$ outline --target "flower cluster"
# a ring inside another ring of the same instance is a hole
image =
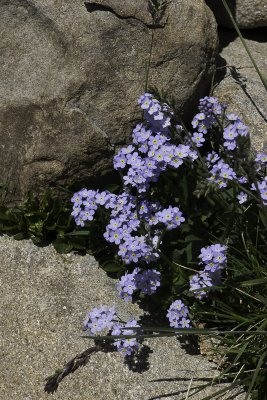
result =
[[[82,189],[82,190],[74,194],[71,200],[74,204],[72,214],[75,218],[76,224],[83,227],[86,221],[92,221],[95,213],[100,204],[110,211],[111,218],[104,234],[105,239],[110,243],[114,243],[120,247],[118,253],[126,264],[133,262],[136,263],[142,260],[148,263],[156,259],[158,255],[153,246],[153,234],[149,241],[148,235],[137,235],[136,232],[139,227],[141,222],[137,212],[135,197],[125,192],[118,196],[107,192],[102,192],[91,190]],[[155,225],[155,221],[160,222],[153,215],[153,210],[161,210],[160,206],[143,202],[139,208],[140,216],[143,217],[148,224]],[[177,208],[176,213],[183,222],[183,216]],[[175,227],[179,225],[175,222]]]
[[[192,121],[192,127],[198,131],[194,132],[191,138],[197,147],[202,147],[205,141],[204,135],[207,134],[208,130],[212,125],[216,123],[216,116],[221,114],[222,110],[222,106],[218,102],[217,98],[207,96],[200,100],[199,109],[200,113],[196,114]]]
[[[254,191],[258,190],[259,193],[261,197],[262,201],[264,205],[267,205],[267,174],[266,176],[267,170],[267,154],[263,152],[256,154],[255,161],[256,165],[256,169],[259,175],[259,179],[256,185],[253,183],[250,188],[250,189]]]
[[[73,210],[71,214],[75,219],[76,224],[84,227],[86,221],[92,221],[95,213],[98,207],[99,202],[96,202],[96,196],[97,192],[93,190],[82,189],[78,192],[74,193],[73,197],[70,199],[73,204]]]
[[[159,286],[160,286],[160,282],[161,276],[160,272],[154,269],[147,269],[149,270],[144,270],[136,275],[136,281],[137,289],[140,289],[143,294],[150,295],[154,294]]]
[[[219,103],[217,98],[205,96],[204,98],[200,100],[199,107],[199,109],[200,113],[196,114],[194,118],[193,119],[192,124],[193,128],[197,128],[197,131],[201,133],[207,133],[207,131],[215,122],[216,124],[216,116],[221,114],[222,112],[222,105]]]
[[[148,264],[160,257],[157,251],[158,243],[158,235],[164,227],[169,230],[177,228],[185,219],[183,217],[178,207],[171,207],[164,209],[157,203],[150,203],[147,201],[142,201],[136,206],[136,199],[132,196],[124,192],[121,196],[114,196],[117,205],[119,202],[119,207],[112,208],[110,222],[107,226],[104,236],[108,242],[117,244],[119,248],[118,254],[126,264],[135,263],[142,261]],[[151,227],[150,234],[137,235],[137,231],[142,222]],[[107,202],[106,207],[110,207],[110,202]],[[162,225],[162,227],[157,227],[157,225]]]
[[[207,160],[210,171],[210,175],[208,178],[208,180],[217,184],[219,188],[223,188],[227,187],[228,180],[238,179],[237,178],[235,171],[230,167],[230,165],[221,160],[218,154],[214,153],[210,153],[207,157]]]
[[[131,301],[133,292],[140,289],[142,293],[146,294],[151,295],[156,292],[157,289],[160,285],[160,280],[161,276],[160,272],[156,271],[155,269],[141,270],[136,267],[132,273],[127,273],[121,277],[120,281],[117,283],[116,287],[119,292],[119,296],[125,301]]]
[[[211,274],[203,271],[197,274],[196,274],[191,278],[190,283],[190,291],[194,291],[194,297],[200,300],[207,296],[208,292],[207,288],[211,287],[213,286],[213,282],[211,276],[210,277]]]
[[[115,311],[115,307],[108,308],[107,306],[102,306],[99,308],[95,308],[90,312],[87,315],[85,320],[84,321],[84,327],[89,334],[93,336],[103,331],[104,330],[109,330],[111,329],[113,325],[113,321],[117,319],[116,313]]]
[[[155,216],[157,220],[164,224],[167,230],[171,230],[177,228],[181,223],[185,221],[185,218],[183,217],[181,212],[178,207],[174,207],[170,206],[168,208],[161,211],[157,212]]]
[[[220,188],[225,188],[228,186],[229,180],[235,180],[239,183],[247,183],[247,178],[243,176],[239,177],[237,176],[236,163],[232,166],[231,160],[235,160],[234,153],[232,151],[236,149],[240,143],[239,138],[248,136],[248,127],[241,121],[239,117],[234,114],[226,114],[227,105],[219,103],[217,98],[207,96],[200,100],[199,109],[200,113],[196,114],[192,121],[193,128],[198,130],[191,135],[191,140],[195,143],[196,147],[200,147],[204,144],[205,140],[203,135],[207,134],[208,130],[213,127],[218,127],[222,130],[222,135],[219,139],[219,147],[220,155],[214,151],[206,155],[206,163],[209,169],[209,173],[208,181],[213,182]],[[241,204],[247,200],[243,193],[240,193],[238,200]],[[264,158],[263,152],[258,159]],[[224,155],[227,155],[227,163],[224,157]]]
[[[149,93],[145,93],[138,99],[138,103],[144,111],[144,118],[156,128],[155,130],[165,131],[164,130],[168,131],[168,128],[171,124],[171,116],[173,115],[173,111],[171,109],[168,104],[164,103],[161,104],[157,99],[153,98],[153,95]]]
[[[258,153],[255,158],[255,162],[261,167],[262,167],[266,168],[267,164],[267,154],[263,152],[262,153]]]
[[[147,201],[142,201],[136,206],[134,197],[124,192],[121,196],[115,196],[116,207],[112,208],[110,222],[106,227],[106,231],[104,234],[105,239],[110,243],[114,243],[119,246],[118,254],[126,264],[135,263],[142,261],[148,264],[156,260],[159,256],[157,249],[159,236],[163,229],[171,230],[177,228],[185,220],[179,208],[170,206],[166,209],[162,208],[159,203],[151,203]],[[145,234],[137,235],[137,231],[142,223],[150,227],[150,234]],[[106,208],[110,208],[110,200],[105,205]]]
[[[172,145],[170,127],[173,112],[167,104],[162,104],[149,93],[145,93],[138,101],[143,111],[145,122],[136,125],[132,133],[132,143],[122,148],[114,157],[114,168],[119,171],[123,180],[124,191],[118,195],[104,191],[83,189],[75,193],[72,198],[73,208],[72,214],[78,226],[84,227],[86,223],[92,221],[99,206],[104,207],[111,215],[104,234],[106,241],[118,246],[118,254],[126,265],[133,263],[138,263],[140,267],[135,268],[132,273],[127,272],[121,278],[117,285],[120,297],[127,301],[132,300],[132,294],[137,290],[146,295],[152,295],[160,285],[161,274],[156,269],[144,269],[145,265],[157,260],[159,256],[158,250],[164,232],[177,228],[185,219],[178,206],[162,207],[159,202],[149,201],[144,197],[152,183],[157,182],[160,174],[168,167],[176,169],[183,164],[186,159],[191,162],[197,158],[197,152],[186,142]],[[109,308],[105,306],[98,309],[94,308],[87,316],[83,324],[90,335],[95,335],[104,330],[109,330],[112,335],[133,334],[131,327],[138,326],[135,320],[130,321],[124,325],[118,322],[114,307]],[[115,345],[122,354],[126,355],[139,348],[135,338],[115,340]],[[176,130],[181,143],[181,126],[177,126]],[[180,326],[187,326],[186,317]]]
[[[227,105],[219,103],[218,99],[211,96],[205,96],[204,98],[200,99],[199,106],[199,111],[205,114],[206,119],[209,121],[210,125],[216,122],[216,116],[221,115],[225,110]]]
[[[219,244],[215,244],[210,246],[202,248],[201,253],[199,257],[201,260],[200,264],[204,264],[205,266],[203,271],[201,271],[193,276],[190,281],[190,291],[194,291],[194,294],[196,298],[201,300],[208,295],[208,288],[216,285],[220,284],[221,275],[221,271],[226,265],[226,251],[227,247]]]
[[[123,191],[118,195],[105,191],[81,189],[72,196],[73,209],[72,213],[77,225],[82,226],[93,220],[99,205],[107,210],[109,217],[104,234],[105,241],[118,246],[118,254],[126,266],[133,263],[138,266],[125,273],[116,285],[120,297],[125,301],[131,301],[134,292],[138,290],[145,295],[153,295],[161,284],[161,273],[154,269],[148,269],[147,265],[158,260],[160,256],[159,247],[165,232],[178,228],[185,219],[179,207],[170,205],[164,207],[154,198],[153,184],[157,183],[161,174],[168,169],[178,169],[183,163],[193,168],[193,163],[201,154],[203,145],[209,129],[214,127],[211,138],[216,138],[218,126],[222,133],[216,146],[212,141],[212,151],[206,157],[209,187],[214,182],[218,188],[226,188],[231,181],[239,185],[244,184],[250,185],[252,180],[242,166],[238,167],[237,156],[246,152],[237,149],[245,149],[246,141],[242,142],[242,137],[248,136],[248,129],[236,115],[226,113],[227,106],[218,102],[217,98],[207,96],[200,100],[199,111],[192,120],[193,133],[187,134],[180,125],[172,126],[174,120],[171,108],[165,103],[161,103],[149,93],[145,93],[139,98],[138,102],[143,112],[143,122],[136,125],[132,132],[132,142],[120,149],[113,159],[114,168],[119,172],[123,182]],[[221,272],[226,265],[226,246],[215,244],[201,249],[200,264],[205,267],[190,279],[190,289],[196,298],[201,300],[206,297],[211,287],[221,283]],[[93,336],[104,330],[108,330],[111,335],[135,335],[134,328],[139,326],[135,320],[124,323],[118,321],[114,307],[108,307],[95,308],[88,314],[84,323],[85,329]],[[189,309],[181,300],[175,300],[169,307],[167,314],[171,328],[190,328]],[[250,186],[251,190],[256,190],[260,195],[265,205],[267,205],[267,178],[266,174],[267,158],[266,153],[259,153],[254,160],[259,177],[258,182]],[[136,338],[116,339],[114,345],[121,354],[128,355],[139,348]],[[249,200],[244,187],[245,192],[239,191],[236,199],[242,204]],[[242,176],[243,172],[248,176]]]
[[[102,192],[84,189],[74,194],[71,200],[74,204],[72,213],[77,225],[84,226],[86,222],[92,221],[99,204],[109,210],[111,218],[104,234],[106,240],[119,246],[118,254],[126,264],[144,262],[148,264],[156,260],[159,256],[158,251],[159,239],[163,230],[171,230],[177,228],[185,220],[179,208],[170,206],[165,209],[158,203],[149,202],[144,199],[144,192],[148,192],[151,182],[156,182],[161,172],[165,170],[167,166],[178,168],[186,158],[193,160],[196,156],[190,146],[182,144],[176,145],[170,144],[170,134],[169,129],[172,112],[167,104],[162,104],[150,94],[146,93],[138,101],[145,114],[146,124],[138,124],[133,131],[133,144],[123,147],[114,158],[114,168],[121,171],[125,169],[126,173],[123,177],[125,191],[119,195],[112,194],[106,191]],[[146,225],[150,227],[147,233],[138,234],[141,226]],[[130,194],[130,190],[137,188],[137,195]]]
[[[211,182],[215,183],[219,188],[223,188],[227,187],[229,180],[233,180],[241,184],[247,183],[248,179],[244,176],[238,176],[231,166],[227,163],[223,161],[217,153],[213,151],[213,152],[207,154],[206,159],[206,163],[209,170],[210,175],[207,179]]]
[[[169,129],[172,112],[170,108],[166,103],[162,104],[149,93],[145,93],[138,101],[141,107],[144,111],[144,116],[146,123],[137,124],[133,131],[132,138],[133,144],[122,148],[114,158],[114,168],[118,170],[126,169],[127,171],[123,178],[125,187],[132,187],[137,189],[138,193],[144,193],[149,189],[151,182],[157,182],[159,176],[168,166],[176,169],[183,164],[185,159],[194,160],[198,157],[195,150],[191,149],[189,145],[182,144],[176,145],[170,143],[171,138]]]
[[[223,128],[223,140],[224,138],[223,146],[228,150],[234,150],[237,146],[237,141],[238,137],[243,137],[248,135],[248,128],[239,118],[239,117],[233,114],[225,114],[227,106],[219,103],[217,98],[207,96],[200,100],[199,109],[200,113],[196,114],[192,121],[192,125],[194,129],[197,129],[197,132],[194,132],[192,136],[192,140],[196,145],[197,147],[201,147],[205,141],[204,136],[213,125],[218,124],[218,117],[223,115],[223,118],[220,122]]]
[[[258,190],[260,194],[262,201],[264,205],[267,205],[267,177],[266,175],[263,179],[257,182],[257,185],[254,184],[254,182],[251,186],[251,190],[255,191]]]
[[[120,196],[113,195],[113,204],[107,203],[106,208],[111,208],[111,218],[104,234],[105,239],[110,243],[114,243],[119,246],[118,254],[126,264],[135,263],[142,261],[148,263],[155,260],[158,256],[158,255],[153,246],[149,241],[148,235],[137,235],[137,231],[141,224],[141,220],[136,207],[136,198],[128,193],[124,192]]]
[[[160,175],[169,166],[176,169],[183,164],[185,158],[190,160],[195,159],[196,155],[189,145],[185,145],[181,144],[176,146],[168,142],[170,139],[167,133],[162,133],[153,134],[152,131],[143,126],[142,126],[139,133],[136,127],[133,141],[138,143],[137,149],[131,145],[125,148],[122,148],[114,158],[114,169],[121,169],[127,167],[127,174],[123,176],[124,185],[127,187],[137,188],[138,193],[144,193],[149,189],[151,182],[157,182]]]
[[[180,300],[177,300],[172,303],[167,311],[167,318],[169,319],[170,327],[177,328],[190,328],[190,319],[187,318],[189,311],[187,306]]]
[[[208,271],[214,272],[219,269],[221,269],[225,267],[226,259],[226,252],[227,248],[225,245],[217,244],[213,244],[215,245],[208,246],[201,249],[201,253],[199,257],[201,260],[200,264],[205,264],[205,268],[207,272]]]
[[[224,128],[223,135],[224,140],[225,138],[225,142],[223,143],[224,147],[228,150],[234,150],[237,146],[237,138],[239,137],[243,137],[248,136],[248,128],[239,118],[239,117],[233,114],[227,114],[226,117],[227,124]]]
[[[135,336],[134,338],[129,338],[115,339],[114,341],[114,345],[117,349],[123,356],[130,355],[135,351],[139,350],[139,344]],[[125,324],[119,323],[114,324],[111,333],[111,335],[117,336],[120,335],[136,335],[138,331],[130,329],[129,328],[137,327],[141,327],[138,325],[137,321],[133,319]]]
[[[84,324],[85,331],[92,336],[99,334],[104,331],[106,334],[117,335],[134,335],[137,333],[132,330],[124,328],[136,327],[140,327],[135,320],[131,320],[126,323],[118,322],[118,318],[116,314],[115,307],[108,308],[107,306],[102,306],[99,308],[95,308],[87,314]],[[123,339],[114,339],[114,345],[119,352],[123,355],[129,355],[133,352],[138,349],[139,346],[136,338],[127,338]]]

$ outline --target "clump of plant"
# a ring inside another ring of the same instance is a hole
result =
[[[88,313],[84,322],[84,337],[107,343],[112,340],[116,349],[127,358],[139,350],[143,338],[187,334],[207,334],[220,336],[220,343],[227,343],[227,356],[225,360],[225,371],[218,376],[217,381],[225,374],[234,378],[233,386],[244,384],[254,399],[263,399],[265,395],[267,351],[267,268],[266,230],[267,226],[267,155],[263,152],[256,154],[251,153],[248,130],[239,117],[227,111],[227,105],[219,103],[215,97],[206,97],[200,100],[199,109],[192,122],[192,128],[189,132],[167,104],[161,102],[150,93],[145,93],[138,101],[143,113],[143,119],[133,130],[131,143],[119,151],[114,158],[114,167],[120,175],[123,183],[121,191],[117,194],[106,191],[82,189],[74,194],[71,200],[73,204],[72,216],[79,227],[88,227],[100,212],[103,223],[104,237],[115,255],[109,262],[110,270],[118,272],[119,281],[116,286],[120,297],[125,301],[143,301],[150,312],[162,324],[152,327],[143,326],[137,320],[121,321],[113,306],[99,305]],[[54,380],[58,383],[65,375],[60,372]],[[50,378],[46,387],[46,391],[53,391]],[[198,330],[199,323],[205,324],[206,330]]]
[[[70,241],[66,235],[75,229],[75,224],[70,214],[70,202],[58,197],[53,196],[52,190],[48,190],[38,198],[31,193],[28,194],[26,200],[21,204],[10,207],[3,202],[0,208],[0,228],[1,232],[11,235],[17,240],[26,239],[31,239],[34,244],[41,246],[46,245],[52,242],[58,252],[66,252],[75,249],[75,243]],[[79,249],[85,247],[85,243],[76,243]]]
[[[44,246],[52,243],[58,253],[67,253],[71,251],[76,251],[82,253],[90,252],[96,256],[103,262],[107,259],[108,250],[100,228],[101,224],[101,216],[98,216],[92,224],[87,232],[78,228],[71,214],[72,206],[69,197],[72,192],[64,188],[64,193],[60,196],[54,194],[52,190],[47,190],[37,198],[31,191],[27,196],[24,202],[17,205],[11,206],[6,205],[5,197],[8,192],[7,186],[2,186],[2,200],[0,203],[0,231],[5,234],[12,235],[16,240],[31,239],[34,244],[38,246]],[[118,185],[113,184],[109,185],[112,190],[116,190]],[[97,238],[97,246],[95,245]],[[66,199],[66,192],[68,197]]]

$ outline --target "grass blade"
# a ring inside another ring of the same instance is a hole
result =
[[[249,398],[249,396],[252,390],[258,376],[260,370],[265,358],[267,355],[267,351],[265,351],[261,356],[257,364],[257,366],[253,375],[248,391],[246,395],[245,400],[248,400]]]

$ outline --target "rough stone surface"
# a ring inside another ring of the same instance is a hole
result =
[[[1,180],[7,183],[16,198],[22,197],[28,189],[34,189],[57,185],[67,185],[90,178],[98,178],[110,171],[113,145],[125,142],[135,121],[142,116],[136,100],[145,91],[146,69],[149,64],[148,84],[169,91],[176,99],[182,114],[190,112],[194,103],[205,91],[210,83],[217,43],[216,23],[213,14],[203,1],[172,0],[155,26],[148,8],[148,0],[131,1],[111,0],[85,1],[81,0],[24,0],[0,0],[1,47],[0,96],[0,162]]]
[[[267,0],[228,0],[228,4],[235,19],[240,29],[248,29],[260,27],[267,27]],[[208,5],[214,13],[219,26],[234,29],[233,25],[225,8],[221,0],[205,0]]]
[[[218,75],[219,83],[214,92],[215,96],[229,104],[229,109],[233,112],[240,116],[249,127],[254,148],[258,150],[267,149],[267,93],[240,40],[235,33],[222,28],[219,32],[220,42],[220,57],[218,67]],[[254,31],[248,31],[245,36],[246,42],[262,74],[267,78],[267,28],[262,28]]]
[[[74,254],[58,255],[51,246],[44,248],[35,247],[30,240],[18,242],[4,235],[0,239],[0,281],[1,285],[0,316],[1,365],[0,370],[0,399],[29,400],[116,400],[155,400],[160,398],[177,400],[186,395],[189,385],[193,388],[196,384],[206,384],[206,377],[211,377],[218,373],[215,366],[200,355],[194,356],[186,354],[175,338],[150,340],[145,343],[152,349],[148,359],[150,367],[141,373],[133,372],[123,362],[123,358],[118,352],[93,354],[88,364],[63,380],[54,396],[43,393],[44,379],[76,354],[84,350],[89,346],[89,342],[79,337],[81,326],[85,313],[94,306],[115,304],[120,316],[125,319],[140,315],[141,311],[136,305],[125,303],[115,293],[114,282],[101,270],[93,257],[89,256],[82,257]],[[191,398],[199,400],[225,386],[221,384]],[[244,395],[236,393],[233,398],[244,399]]]

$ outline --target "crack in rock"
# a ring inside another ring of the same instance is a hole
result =
[[[98,2],[84,2],[85,6],[88,12],[91,13],[96,11],[109,12],[116,16],[118,18],[124,20],[128,20],[132,19],[137,21],[141,23],[150,29],[155,29],[164,28],[167,22],[167,18],[164,22],[154,22],[151,15],[151,23],[146,22],[143,20],[139,18],[134,15],[124,15],[115,10],[109,5],[105,4],[101,4]]]

